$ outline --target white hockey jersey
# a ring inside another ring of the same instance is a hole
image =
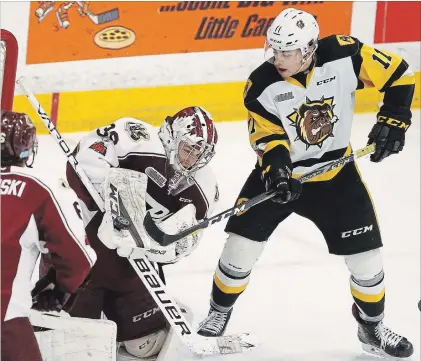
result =
[[[87,134],[77,146],[74,152],[79,165],[83,168],[86,174],[98,189],[100,185],[107,177],[110,167],[119,167],[145,173],[148,177],[146,200],[147,209],[157,223],[169,217],[188,204],[193,204],[196,209],[196,218],[200,220],[206,217],[212,210],[214,204],[218,197],[218,191],[215,177],[209,163],[194,174],[194,181],[192,185],[176,195],[170,195],[167,190],[168,180],[171,170],[167,163],[165,152],[158,135],[158,129],[142,121],[132,118],[122,118],[108,126],[99,128]],[[67,166],[67,179],[70,185],[76,192],[82,204],[87,235],[94,249],[98,255],[98,259],[91,273],[91,281],[95,284],[114,291],[127,292],[138,286],[139,279],[128,262],[113,250],[106,247],[98,237],[98,230],[102,222],[103,215],[98,208],[70,165]]]
[[[169,195],[167,191],[168,181],[171,175],[171,167],[167,164],[167,160],[163,146],[158,136],[158,129],[145,122],[132,118],[122,118],[109,125],[96,129],[88,134],[81,140],[76,149],[76,158],[88,177],[98,189],[100,184],[104,181],[111,167],[119,167],[145,173],[149,178],[146,197],[147,209],[155,220],[161,220],[171,215],[188,203],[194,204],[196,208],[196,216],[199,220],[204,218],[211,212],[218,193],[216,179],[210,165],[201,168],[193,176],[194,184],[175,196]],[[87,204],[91,212],[97,208],[77,190],[77,180],[73,176],[70,182],[72,186]],[[92,218],[92,213],[88,217]]]
[[[1,168],[1,224],[2,228],[1,247],[1,291],[2,321],[14,318],[27,316],[32,304],[31,290],[33,286],[31,278],[35,270],[37,260],[41,253],[46,264],[55,268],[57,281],[63,290],[70,293],[74,292],[84,280],[96,260],[96,254],[87,242],[83,223],[81,217],[78,199],[72,190],[63,188],[57,179],[38,171],[34,168],[26,168],[13,166]]]
[[[244,103],[249,112],[248,122],[250,142],[258,157],[258,161],[261,167],[264,154],[276,148],[282,153],[287,149],[293,164],[293,172],[295,177],[343,156],[351,153],[350,139],[355,100],[355,91],[367,87],[374,87],[385,94],[384,103],[379,113],[383,121],[401,124],[404,130],[409,126],[411,117],[410,106],[414,89],[414,76],[405,61],[396,55],[364,45],[355,38],[341,35],[332,35],[319,41],[319,46],[315,55],[315,60],[307,73],[301,73],[284,80],[271,62],[266,62],[257,68],[250,76],[244,92]],[[335,176],[342,168],[338,168],[315,178],[311,181],[328,180]]]

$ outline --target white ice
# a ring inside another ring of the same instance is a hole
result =
[[[293,214],[273,234],[262,256],[254,268],[249,286],[237,301],[226,334],[252,332],[260,338],[261,342],[259,349],[242,354],[206,357],[210,361],[373,361],[379,358],[363,353],[356,335],[356,323],[351,314],[352,299],[349,288],[349,273],[341,257],[329,255],[321,233],[311,222]],[[382,232],[384,245],[383,249],[386,289],[385,324],[394,331],[403,335],[413,342],[415,350],[411,360],[420,360],[420,312],[417,306],[420,298],[420,115],[417,109],[413,117],[413,124],[409,129],[404,150],[401,154],[390,157],[379,164],[375,164],[366,159],[360,160],[358,164],[374,200]],[[179,263],[165,268],[170,293],[191,307],[197,323],[207,315],[213,274],[225,241],[224,224],[218,224],[207,229],[201,244],[193,254]],[[217,154],[212,162],[220,187],[220,201],[216,213],[232,206],[238,193],[255,162],[254,154],[248,143],[246,122],[217,123],[219,138]],[[41,136],[37,167],[44,167],[57,176],[61,176],[65,161],[50,136]],[[355,116],[352,140],[354,150],[365,146],[368,134],[375,119],[374,113]],[[167,361],[187,361],[197,359],[185,350],[179,354],[170,356]],[[81,134],[66,134],[66,140],[77,140]]]

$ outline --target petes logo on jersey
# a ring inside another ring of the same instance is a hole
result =
[[[146,128],[141,124],[129,121],[125,123],[125,129],[129,134],[132,140],[137,141],[141,139],[148,140],[150,139],[149,133],[148,133]]]
[[[323,97],[319,100],[313,101],[306,97],[306,101],[297,109],[286,117],[291,121],[291,124],[296,127],[297,135],[295,141],[299,140],[306,144],[306,151],[310,146],[317,145],[320,149],[322,146],[324,141],[329,137],[333,137],[333,130],[334,124],[338,121],[338,117],[334,114],[333,110],[335,106],[333,103],[334,97],[326,98]]]

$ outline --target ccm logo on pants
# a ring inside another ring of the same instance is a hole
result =
[[[341,233],[341,238],[347,238],[351,236],[354,236],[368,232],[373,230],[373,225],[369,225],[371,226],[365,226],[357,229],[344,232]]]

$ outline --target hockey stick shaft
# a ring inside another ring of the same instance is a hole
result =
[[[275,196],[276,192],[272,191],[268,191],[224,211],[216,215],[206,219],[194,226],[174,235],[167,234],[160,230],[148,212],[144,220],[144,227],[154,240],[158,241],[161,245],[166,246],[176,241],[207,227],[220,222],[234,215],[240,214],[257,205]],[[375,151],[375,145],[371,144],[354,152],[315,169],[297,178],[299,180],[303,183],[319,175],[335,169],[371,153]]]
[[[167,321],[172,327],[174,332],[180,339],[193,353],[201,355],[209,355],[221,353],[221,352],[232,353],[242,352],[243,348],[241,342],[244,342],[242,335],[237,335],[230,341],[232,346],[231,352],[227,352],[227,348],[219,344],[223,344],[224,338],[207,338],[196,336],[193,331],[193,329],[183,314],[180,308],[171,296],[167,293],[165,285],[160,278],[151,263],[146,256],[140,256],[136,259],[128,258],[131,265],[159,307]],[[102,211],[105,209],[104,202],[89,179],[80,167],[74,156],[72,155],[68,146],[34,95],[24,84],[23,77],[16,81],[23,91],[49,131],[50,135],[54,137],[65,155],[90,194]],[[139,244],[143,244],[134,226],[131,226],[129,230],[135,241]],[[119,208],[122,210],[117,213],[129,219],[131,224],[133,224],[123,203],[119,201]],[[243,349],[248,349],[254,347],[254,345],[248,345]]]
[[[97,192],[87,176],[83,170],[79,167],[77,161],[69,147],[57,129],[54,124],[32,92],[28,89],[24,83],[23,78],[19,78],[16,82],[21,88],[23,92],[37,113],[48,130],[50,134],[55,140],[60,147],[63,152],[71,165],[94,200],[102,212],[104,211],[104,203],[102,199]]]

